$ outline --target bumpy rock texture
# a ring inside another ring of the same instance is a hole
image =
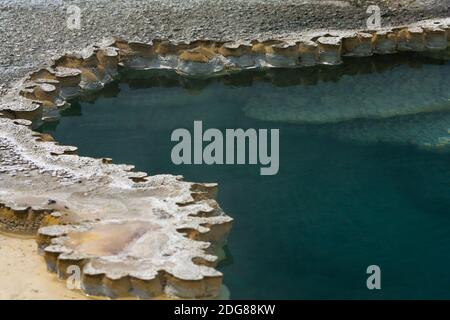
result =
[[[66,279],[68,267],[74,265],[81,268],[83,290],[88,294],[114,297],[135,296],[146,298],[165,296],[189,298],[212,298],[219,294],[222,277],[214,268],[217,258],[214,254],[222,246],[231,225],[231,219],[225,215],[213,199],[216,192],[216,184],[199,184],[182,182],[181,177],[166,175],[147,177],[144,173],[132,171],[132,166],[108,164],[108,159],[83,158],[73,154],[75,148],[58,145],[46,136],[34,132],[27,128],[27,122],[0,118],[0,152],[1,158],[0,225],[2,229],[12,232],[35,232],[39,226],[38,244],[43,253],[49,270],[56,272],[60,278]]]
[[[378,4],[381,9],[383,27],[402,25],[426,19],[450,17],[450,0],[339,0],[335,1],[321,0],[94,0],[0,0],[0,87],[20,78],[45,63],[50,55],[61,55],[67,50],[76,50],[98,41],[107,36],[117,36],[138,41],[147,42],[155,38],[163,38],[190,41],[194,39],[236,40],[243,39],[251,40],[259,38],[283,38],[289,35],[303,33],[314,30],[364,29],[369,15],[365,11],[370,4]],[[67,15],[67,7],[72,4],[78,5],[82,11],[81,29],[71,30],[66,27]]]
[[[180,177],[165,175],[148,177],[145,173],[134,172],[132,166],[110,164],[110,159],[95,159],[76,156],[76,147],[60,146],[48,136],[34,132],[27,127],[57,118],[60,110],[68,106],[67,99],[101,88],[117,76],[119,68],[150,69],[174,69],[179,73],[191,76],[208,76],[251,68],[298,67],[320,64],[334,65],[342,62],[341,56],[369,56],[375,53],[390,53],[398,51],[423,51],[440,52],[446,49],[450,34],[449,19],[441,19],[381,30],[343,31],[335,32],[325,31],[238,40],[202,40],[170,41],[158,38],[145,42],[110,39],[76,53],[57,58],[45,67],[31,73],[0,97],[0,180],[0,227],[9,231],[34,232],[38,229],[38,245],[46,260],[48,269],[55,272],[63,279],[68,276],[68,267],[75,265],[82,269],[82,288],[86,293],[113,297],[134,296],[148,298],[163,296],[190,298],[210,298],[218,296],[223,276],[214,269],[217,262],[216,251],[224,244],[232,219],[225,215],[215,201],[216,185],[183,182]]]

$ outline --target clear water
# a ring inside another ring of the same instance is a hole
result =
[[[339,67],[249,72],[206,80],[182,78],[170,72],[136,72],[124,74],[121,82],[110,85],[102,93],[75,101],[59,122],[46,124],[39,130],[51,133],[60,143],[79,146],[79,154],[97,157],[112,157],[116,163],[131,163],[150,174],[161,173],[183,174],[188,181],[219,182],[218,202],[235,220],[226,250],[227,258],[220,267],[232,298],[279,299],[309,299],[450,298],[450,155],[446,150],[450,120],[450,66],[447,62],[416,56],[391,56],[349,61]],[[182,127],[192,130],[194,120],[203,120],[204,128],[280,128],[280,171],[276,176],[259,176],[259,166],[238,165],[173,165],[170,159],[172,130]],[[366,267],[373,264],[381,266],[381,290],[368,291]]]

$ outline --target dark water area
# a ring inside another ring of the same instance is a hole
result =
[[[133,164],[140,170],[153,174],[167,173],[183,175],[187,181],[219,182],[218,201],[225,212],[235,219],[226,249],[227,259],[219,266],[232,299],[371,299],[450,298],[450,154],[447,150],[450,122],[450,65],[446,62],[420,56],[395,56],[348,60],[342,66],[286,70],[251,71],[208,79],[189,79],[168,71],[124,72],[121,81],[113,83],[99,93],[72,102],[72,107],[64,111],[59,121],[45,124],[38,130],[50,133],[62,144],[77,145],[80,155],[113,158],[115,163]],[[204,128],[217,128],[224,132],[228,128],[280,129],[280,162],[278,175],[261,176],[257,165],[173,165],[170,153],[175,143],[170,140],[172,130],[185,127],[192,132],[194,120],[202,120]],[[377,264],[381,269],[381,290],[368,290],[366,267]]]

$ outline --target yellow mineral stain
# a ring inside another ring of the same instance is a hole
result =
[[[70,248],[73,248],[83,252],[95,255],[102,256],[117,254],[121,252],[135,240],[149,230],[153,230],[155,226],[147,223],[137,222],[139,223],[128,223],[112,225],[97,226],[93,230],[85,232],[73,233],[68,235],[69,239],[65,245]]]

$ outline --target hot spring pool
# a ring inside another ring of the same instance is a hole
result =
[[[59,121],[44,124],[39,131],[51,133],[59,143],[78,146],[80,155],[113,158],[115,163],[129,163],[150,174],[164,173],[181,174],[189,181],[219,182],[218,201],[226,213],[235,219],[226,250],[227,258],[219,265],[232,298],[283,299],[450,298],[450,153],[446,150],[450,139],[450,63],[417,55],[395,55],[391,56],[347,60],[342,66],[285,70],[251,71],[208,79],[187,79],[168,71],[124,72],[121,81],[113,83],[101,92],[73,102]],[[194,120],[202,120],[206,128],[276,128],[280,130],[280,162],[278,175],[261,176],[257,165],[174,165],[171,161],[171,132],[178,128],[192,129]],[[381,290],[368,290],[366,269],[370,264],[381,267]]]

